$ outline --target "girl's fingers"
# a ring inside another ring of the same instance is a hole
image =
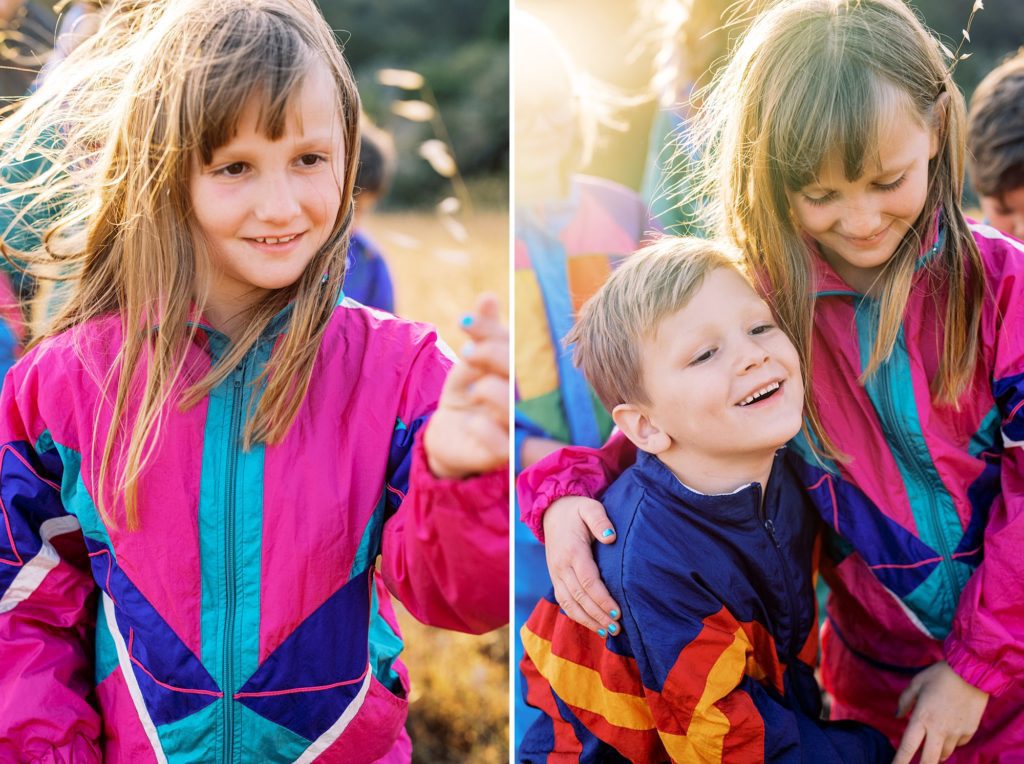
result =
[[[899,697],[897,710],[896,714],[897,718],[903,718],[907,713],[911,711],[915,703],[920,692],[920,686],[919,675],[915,677],[904,691]]]
[[[589,616],[587,612],[569,595],[565,586],[560,580],[553,582],[554,596],[559,606],[572,621],[600,634],[602,630],[607,635],[607,625]]]
[[[480,407],[494,422],[508,432],[509,400],[509,384],[507,379],[490,375],[486,375],[475,382],[469,392],[469,399],[472,404]]]
[[[510,357],[508,339],[496,338],[492,337],[466,343],[460,351],[460,357],[466,363],[482,371],[500,375],[505,377],[509,377]]]
[[[939,764],[942,756],[945,739],[945,737],[939,733],[934,731],[927,735],[919,764]]]
[[[617,623],[609,618],[599,605],[589,594],[587,589],[576,575],[575,571],[570,568],[564,575],[563,580],[569,595],[572,599],[593,623],[599,624],[597,630],[605,635],[615,635],[619,633],[619,627]]]
[[[579,511],[580,516],[595,539],[604,544],[609,544],[615,542],[616,534],[614,528],[608,517],[603,505],[596,501],[587,502]]]
[[[494,336],[507,336],[507,328],[501,323],[498,301],[494,294],[485,293],[478,296],[474,311],[462,317],[460,324],[463,329],[472,339],[476,340]]]
[[[895,756],[893,760],[892,764],[909,764],[914,755],[920,747],[925,735],[925,731],[923,727],[916,719],[912,718],[905,732]]]

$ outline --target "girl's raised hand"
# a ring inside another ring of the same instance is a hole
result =
[[[497,300],[493,295],[485,294],[478,298],[474,312],[463,319],[462,326],[472,340],[461,350],[460,359],[448,374],[437,409],[433,415],[424,435],[424,445],[430,470],[439,478],[456,479],[493,470],[507,464],[509,457],[509,348],[508,331],[500,320]]]
[[[897,716],[902,717],[913,707],[913,712],[892,764],[909,764],[917,751],[923,746],[919,764],[936,764],[947,759],[957,747],[968,742],[977,730],[990,695],[961,679],[943,660],[918,673],[900,697]]]
[[[614,542],[616,537],[604,508],[598,501],[584,497],[567,496],[557,500],[545,511],[543,520],[546,558],[556,600],[564,612],[573,620],[603,636],[619,634],[620,609],[603,584],[595,561],[592,543],[594,539],[606,544]]]

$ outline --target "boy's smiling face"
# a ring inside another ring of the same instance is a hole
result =
[[[669,466],[686,465],[685,473],[729,474],[732,464],[773,457],[775,451],[798,433],[802,424],[803,388],[798,353],[790,340],[776,324],[768,305],[758,297],[746,280],[732,268],[722,267],[710,272],[685,306],[660,321],[653,334],[645,339],[642,351],[644,387],[651,403],[635,407],[643,412],[650,442],[639,447],[657,453]]]

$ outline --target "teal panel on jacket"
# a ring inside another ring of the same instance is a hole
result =
[[[865,390],[872,403],[894,460],[898,466],[909,501],[919,538],[943,558],[930,576],[903,600],[934,638],[942,639],[948,634],[960,594],[972,571],[970,567],[950,558],[965,532],[952,499],[933,463],[920,422],[909,356],[902,326],[892,353],[866,382]],[[862,369],[866,368],[878,332],[879,312],[878,303],[868,298],[857,299],[856,318]]]
[[[979,458],[982,453],[1001,447],[1001,416],[998,406],[994,405],[983,419],[970,441],[968,451],[972,457]]]
[[[220,761],[219,736],[215,733],[219,724],[222,707],[221,703],[214,703],[199,711],[175,722],[157,727],[157,733],[169,764],[199,764]]]
[[[63,475],[61,485],[61,500],[66,510],[77,518],[81,524],[83,535],[106,546],[112,556],[116,561],[116,555],[105,524],[99,514],[98,509],[83,482],[81,470],[81,455],[75,450],[55,442],[47,429],[39,438],[35,446],[37,452],[55,449],[60,456],[63,466]]]
[[[268,359],[273,340],[261,339],[232,373],[209,394],[205,428],[198,518],[202,585],[201,660],[226,695],[209,707],[218,709],[217,739],[222,747],[238,751],[254,732],[249,726],[249,716],[242,713],[243,706],[231,698],[258,668],[263,509],[264,448],[261,443],[244,452],[241,445],[246,418],[259,400],[251,386]],[[211,332],[210,345],[215,359],[227,351],[227,338]]]

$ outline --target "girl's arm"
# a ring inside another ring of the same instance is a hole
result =
[[[951,631],[944,643],[945,660],[920,673],[901,700],[903,708],[914,706],[901,746],[897,762],[909,761],[918,748],[922,748],[922,763],[937,761],[948,751],[970,740],[977,728],[989,695],[997,695],[1024,680],[1024,602],[1020,595],[1020,581],[1024,580],[1024,483],[1024,331],[1024,246],[1003,236],[976,232],[991,285],[982,319],[982,356],[991,362],[992,389],[1000,415],[1001,450],[985,456],[1000,467],[1001,491],[989,507],[982,545],[984,556],[960,596]]]
[[[508,334],[498,321],[496,301],[483,300],[468,327],[474,344],[462,352],[468,359],[453,367],[431,336],[416,360],[407,382],[406,407],[435,412],[418,415],[403,433],[396,433],[388,481],[389,499],[401,498],[400,506],[385,526],[382,554],[384,582],[414,616],[428,624],[478,634],[508,622]],[[404,474],[408,491],[401,488]]]
[[[100,762],[101,718],[89,700],[95,692],[92,663],[96,587],[91,572],[79,521],[64,510],[60,496],[61,459],[46,432],[29,435],[40,427],[27,424],[15,396],[21,390],[30,398],[32,386],[11,372],[0,396],[0,575],[0,761]]]
[[[601,504],[593,498],[601,494],[636,458],[636,447],[617,429],[599,451],[584,447],[569,447],[553,453],[522,473],[516,484],[522,519],[545,546],[546,557],[556,599],[570,618],[593,631],[606,630],[615,635],[621,609],[609,593],[599,575],[591,546],[593,539],[606,544],[615,542],[615,532]]]

